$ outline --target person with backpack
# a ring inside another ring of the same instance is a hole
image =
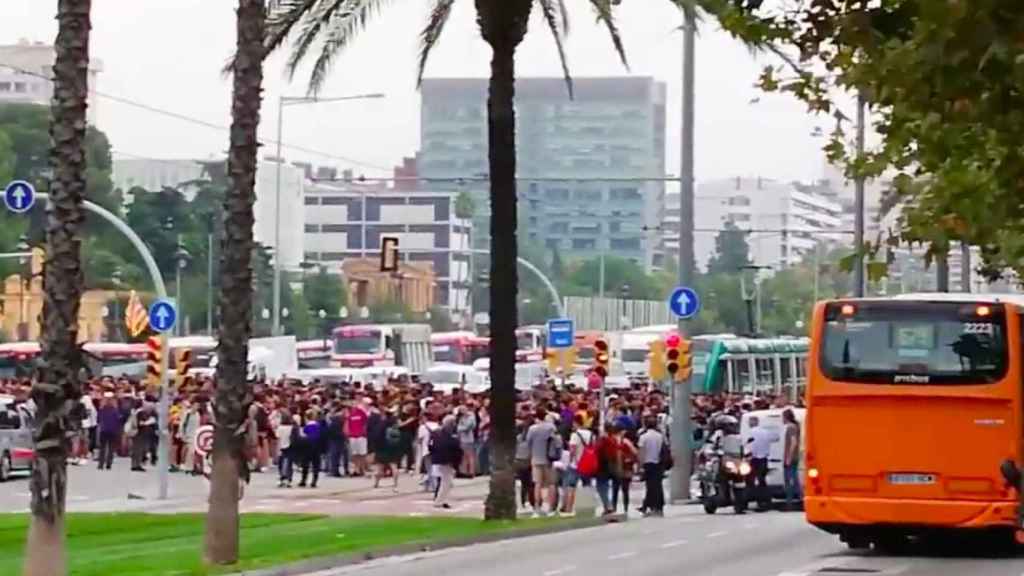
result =
[[[402,434],[396,412],[392,409],[384,415],[382,420],[384,429],[383,437],[376,449],[376,472],[374,480],[374,488],[378,488],[382,478],[390,475],[393,480],[393,491],[398,494],[398,484],[399,478],[398,467],[403,454],[403,445]]]
[[[557,417],[553,414],[549,414],[542,406],[536,409],[536,422],[527,430],[526,441],[530,451],[531,475],[535,489],[535,503],[534,516],[539,517],[544,514],[545,490],[548,490],[549,509],[553,514],[556,509],[557,493],[553,463],[560,460],[563,446],[554,423]]]
[[[666,467],[671,468],[671,454],[668,450],[668,444],[665,437],[657,428],[657,416],[646,416],[645,423],[645,429],[640,436],[638,444],[640,462],[642,466],[645,484],[645,496],[639,511],[645,515],[664,516],[665,498],[663,484],[663,479]]]
[[[563,505],[561,509],[562,513],[570,516],[575,515],[575,503],[577,486],[582,482],[584,486],[589,486],[591,478],[596,471],[596,454],[594,450],[594,441],[592,432],[584,426],[584,417],[577,412],[572,418],[572,430],[569,436],[568,462],[564,472],[562,485],[564,490]],[[595,469],[586,469],[587,474],[581,474],[581,461],[587,451],[593,459],[593,465]]]
[[[437,467],[437,473],[439,480],[434,502],[435,507],[446,509],[452,508],[449,501],[457,466],[461,463],[463,456],[462,447],[456,432],[456,416],[447,414],[442,421],[441,429],[434,433],[430,445],[430,454],[432,464]]]

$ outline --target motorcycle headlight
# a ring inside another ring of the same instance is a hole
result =
[[[737,467],[734,461],[725,461],[725,466],[728,471],[732,473],[734,473],[737,471]]]
[[[744,476],[749,475],[752,470],[750,464],[747,462],[742,462],[739,467],[739,473]]]

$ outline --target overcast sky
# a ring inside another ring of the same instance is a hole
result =
[[[230,124],[230,82],[219,71],[234,48],[234,0],[93,0],[92,55],[104,62],[96,90],[221,125]],[[419,147],[419,96],[414,83],[419,31],[425,17],[427,0],[391,2],[336,64],[322,97],[381,91],[387,99],[320,104],[287,109],[284,141],[361,163],[353,165],[357,172],[378,176]],[[761,94],[753,85],[763,61],[708,22],[697,40],[696,163],[698,181],[740,175],[805,180],[819,177],[822,171],[821,140],[810,135],[816,125],[830,126],[827,120],[807,115],[802,104],[787,96]],[[611,48],[606,32],[596,26],[584,0],[568,0],[573,22],[567,50],[574,76],[649,75],[668,83],[668,170],[678,174],[681,55],[680,15],[666,0],[627,0],[617,13],[632,70],[625,71]],[[154,114],[100,97],[92,103],[98,107],[99,127],[108,134],[117,155],[166,158],[207,157],[223,153],[228,143],[226,133]],[[471,0],[461,0],[428,67],[428,77],[487,77],[490,50],[477,34]],[[56,0],[1,0],[0,45],[24,39],[52,43],[56,32]],[[517,59],[518,76],[560,76],[552,38],[536,18]],[[288,82],[278,56],[267,64],[261,136],[273,139],[278,95],[303,95],[306,76]],[[348,167],[352,163],[286,150],[289,159]]]

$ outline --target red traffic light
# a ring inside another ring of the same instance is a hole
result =
[[[680,346],[681,342],[681,337],[676,333],[672,333],[667,336],[665,341],[668,348],[676,348]]]
[[[680,356],[680,351],[675,348],[670,348],[666,353],[666,358],[670,361],[677,361]]]
[[[603,352],[607,352],[609,348],[608,342],[603,339],[596,339],[593,344],[594,349],[599,353]]]

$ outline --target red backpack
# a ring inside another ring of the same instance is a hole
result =
[[[596,476],[599,466],[598,456],[593,437],[589,443],[585,443],[577,465],[577,470],[580,476],[586,478],[590,478]]]

